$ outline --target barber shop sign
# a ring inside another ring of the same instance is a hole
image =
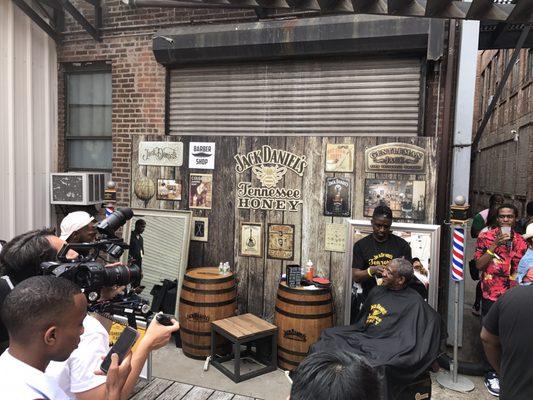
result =
[[[238,154],[234,156],[236,163],[235,169],[237,173],[241,174],[250,169],[260,182],[262,186],[255,186],[250,182],[237,182],[237,208],[254,209],[297,212],[299,209],[299,205],[303,203],[301,189],[295,188],[278,187],[277,185],[289,170],[299,176],[303,176],[307,163],[306,156],[297,155],[286,150],[274,149],[267,145],[263,145],[260,149],[251,151],[246,154]]]

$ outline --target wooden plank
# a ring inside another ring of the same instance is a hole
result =
[[[181,400],[206,400],[214,393],[213,389],[204,388],[195,386],[195,387],[188,392]]]
[[[176,400],[180,399],[188,393],[193,387],[193,385],[178,382],[174,382],[171,386],[166,389],[156,400]]]
[[[283,223],[283,216],[284,212],[280,211],[267,211],[266,213],[264,229],[265,229],[265,242],[264,246],[265,250],[264,281],[264,293],[263,310],[262,314],[265,319],[272,322],[274,320],[275,306],[277,290],[281,275],[283,263],[281,260],[273,259],[269,259],[267,255],[268,249],[268,224]],[[285,137],[273,137],[275,136],[269,138],[268,143],[273,149],[285,149],[286,143]],[[295,174],[293,171],[287,170],[285,176]],[[285,187],[284,179],[277,185]],[[287,213],[290,211],[284,211]]]
[[[231,400],[234,398],[234,394],[226,392],[216,391],[209,397],[209,399],[207,400]]]
[[[130,397],[134,396],[136,394],[142,390],[142,389],[148,385],[150,381],[146,379],[140,378],[132,390],[131,394],[130,392]]]
[[[314,263],[317,275],[329,277],[329,261],[330,255],[322,249],[324,240],[326,219],[324,217],[324,210],[325,160],[325,147],[329,140],[333,141],[333,138],[319,137],[305,137],[308,165],[306,173],[311,179],[307,180],[303,188],[303,207],[302,226],[306,228],[302,230],[302,263],[306,264],[309,259]]]
[[[249,221],[250,217],[250,211],[238,208],[235,204],[234,215],[234,219],[233,244],[235,265],[234,268],[237,285],[237,301],[239,313],[244,313],[248,311],[248,291],[249,269],[249,257],[240,257],[240,230],[241,222]],[[236,154],[245,154],[250,150],[251,144],[251,140],[240,136],[237,142]],[[237,173],[233,168],[232,172],[235,177],[235,182],[248,181],[251,179],[251,171],[249,170],[241,174]]]
[[[168,388],[173,382],[165,379],[155,378],[142,390],[129,400],[154,400]]]
[[[254,400],[254,398],[253,397],[249,397],[240,395],[235,395],[233,399],[231,400]]]
[[[212,323],[238,339],[242,339],[263,332],[270,331],[274,331],[277,329],[275,325],[271,324],[266,321],[259,318],[252,314],[248,313],[246,314],[228,318],[221,320],[215,321]]]
[[[235,196],[236,180],[234,172],[234,167],[235,163],[233,158],[237,149],[237,138],[233,137],[204,137],[198,141],[207,142],[215,142],[215,170],[194,170],[200,173],[213,173],[212,194],[212,209],[203,211],[204,216],[209,218],[209,240],[208,244],[204,246],[204,261],[207,266],[218,266],[220,262],[229,262],[230,266],[234,267],[234,256],[231,233],[234,229],[235,218],[234,220]]]

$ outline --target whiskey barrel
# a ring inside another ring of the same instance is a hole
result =
[[[203,359],[210,355],[211,337],[211,322],[233,316],[236,310],[236,292],[235,281],[233,273],[220,274],[216,267],[204,267],[188,270],[184,277],[179,303],[179,312],[180,334],[183,353],[190,358]]]
[[[278,364],[282,369],[291,370],[295,369],[306,356],[311,345],[318,341],[321,331],[333,326],[333,309],[331,292],[330,288],[324,289],[308,290],[301,287],[289,288],[285,282],[281,282],[278,288],[275,312],[275,324],[278,328]]]

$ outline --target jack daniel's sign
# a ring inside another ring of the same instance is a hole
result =
[[[368,148],[365,152],[366,168],[366,172],[384,172],[397,173],[420,174],[425,173],[426,150],[417,146],[405,143],[388,143]]]
[[[250,182],[238,182],[237,187],[237,207],[245,209],[255,209],[296,212],[303,201],[301,190],[296,188],[285,188],[276,186],[289,170],[302,177],[307,165],[306,157],[295,154],[285,150],[276,149],[264,144],[261,149],[251,151],[246,154],[238,154],[234,156],[236,162],[235,171],[242,174],[250,168],[261,183],[260,187],[254,185]]]

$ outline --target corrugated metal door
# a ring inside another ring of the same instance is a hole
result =
[[[215,65],[172,69],[170,73],[169,127],[171,134],[272,135],[298,134],[323,135],[406,136],[417,135],[420,110],[420,86],[421,64],[420,59],[359,59],[340,60],[323,59],[314,61],[277,61],[257,63]]]

